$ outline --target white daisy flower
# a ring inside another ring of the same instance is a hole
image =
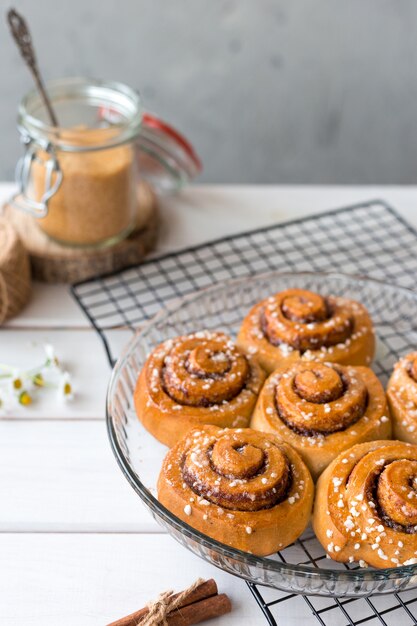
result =
[[[10,389],[13,394],[20,395],[24,388],[24,376],[21,371],[17,369],[13,369],[11,375],[9,382]]]
[[[74,396],[73,387],[72,388],[71,377],[68,372],[64,372],[61,377],[60,382],[59,389],[61,397],[66,400],[72,400]]]
[[[19,403],[25,407],[31,405],[33,401],[33,399],[29,392],[25,389],[24,389],[19,393],[18,397]]]

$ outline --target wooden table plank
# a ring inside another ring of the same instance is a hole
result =
[[[162,532],[162,528],[155,522],[120,471],[110,448],[104,421],[36,421],[24,422],[2,421],[0,425],[0,500],[2,504],[0,516],[0,531],[35,531],[39,532],[58,531],[91,532]]]
[[[22,534],[0,534],[0,623],[9,626],[102,626],[141,607],[163,590],[173,588],[180,590],[192,583],[198,577],[215,578],[221,591],[229,594],[233,603],[233,612],[229,615],[209,623],[213,626],[258,626],[264,623],[256,603],[249,593],[244,582],[213,567],[192,554],[166,535],[101,535],[53,534],[42,535]],[[316,623],[302,599],[295,603],[285,603],[280,610],[285,626],[294,626],[302,618],[306,626]]]
[[[219,237],[298,218],[349,205],[376,199],[386,200],[406,219],[417,227],[417,213],[416,208],[417,186],[368,185],[364,186],[330,185],[197,185],[185,188],[181,193],[163,199],[161,206],[161,217],[164,224],[158,244],[159,250],[167,251],[184,247]]]
[[[50,285],[34,281],[31,300],[19,316],[10,320],[4,327],[6,328],[90,328],[91,324],[80,308],[78,304],[72,296],[67,285]]]
[[[101,341],[95,331],[87,329],[70,331],[45,329],[41,330],[0,329],[0,362],[22,369],[32,368],[45,361],[44,345],[48,343],[53,345],[59,358],[62,359],[63,365],[73,376],[76,395],[72,402],[67,403],[60,398],[58,393],[51,390],[41,392],[36,395],[34,403],[29,407],[22,407],[18,403],[5,415],[14,418],[37,419],[68,419],[105,418],[105,399],[110,370]],[[130,336],[129,332],[120,337],[123,343]]]

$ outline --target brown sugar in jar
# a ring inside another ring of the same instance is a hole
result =
[[[137,208],[137,177],[135,151],[131,144],[100,151],[68,152],[57,155],[63,176],[61,184],[48,203],[48,215],[38,219],[38,225],[50,237],[59,241],[76,245],[96,245],[104,242],[110,243],[126,236],[131,232],[135,219]],[[46,170],[43,165],[36,162],[33,166],[33,179],[35,198],[39,200],[45,187]]]
[[[135,144],[141,127],[141,113],[139,96],[131,89],[118,83],[110,83],[80,79],[64,79],[49,83],[48,90],[60,124],[59,128],[48,126],[42,102],[36,92],[32,92],[23,100],[19,110],[19,129],[26,147],[22,172],[28,179],[24,181],[26,209],[33,213],[40,228],[50,237],[64,244],[80,246],[100,246],[112,244],[127,236],[132,230],[137,216],[138,204],[137,188],[138,180],[137,166],[138,162]]]

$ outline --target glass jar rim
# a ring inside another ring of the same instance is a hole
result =
[[[18,108],[18,129],[23,138],[34,141],[43,147],[50,144],[59,150],[71,152],[79,152],[105,149],[128,143],[136,139],[140,132],[142,121],[142,105],[139,93],[125,84],[115,81],[105,81],[94,79],[78,77],[51,80],[46,83],[46,88],[52,103],[65,100],[83,100],[97,107],[108,108],[112,111],[120,112],[124,116],[124,121],[113,124],[107,128],[81,130],[73,129],[63,126],[58,128],[46,123],[37,117],[35,112],[44,108],[43,101],[37,89],[30,90],[22,99]],[[82,141],[90,130],[95,133],[100,130],[100,142],[82,145]],[[68,139],[70,133],[71,143]]]

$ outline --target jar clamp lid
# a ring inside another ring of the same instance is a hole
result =
[[[137,141],[139,162],[142,175],[157,191],[175,190],[188,183],[202,171],[202,163],[188,140],[175,129],[153,114],[145,112],[142,119],[142,127]]]
[[[180,132],[153,113],[145,112],[142,116],[142,122],[136,142],[140,174],[154,189],[157,193],[161,193],[178,190],[198,175],[202,170],[202,164],[192,145]],[[113,112],[111,108],[102,108],[100,114],[102,119],[111,122],[113,117]]]

